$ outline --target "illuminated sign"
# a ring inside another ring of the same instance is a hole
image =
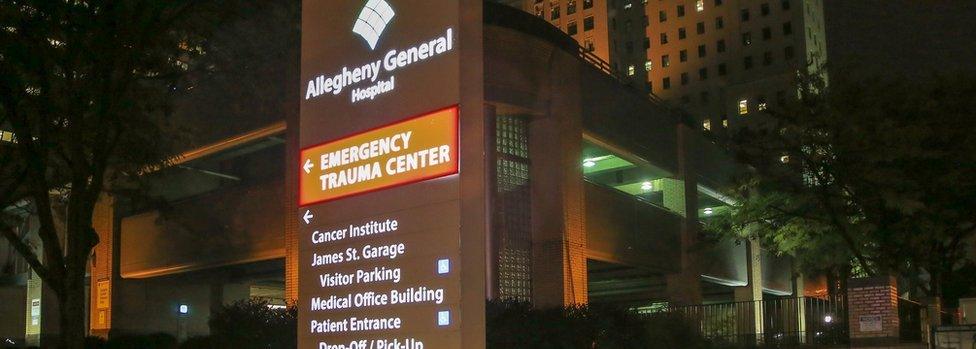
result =
[[[381,189],[454,174],[458,172],[458,107],[451,107],[343,138],[307,148],[301,151],[301,171],[299,204],[303,206]]]
[[[484,117],[481,0],[369,0],[349,1],[303,0],[301,28],[300,118],[295,128],[289,123],[289,132],[297,132],[298,145],[289,149],[289,171],[295,183],[289,190],[299,206],[292,219],[297,219],[297,254],[290,250],[286,263],[298,276],[288,279],[289,290],[297,287],[298,349],[392,349],[485,348],[486,250],[486,150],[487,124]]]
[[[447,28],[442,35],[428,40],[403,50],[391,49],[380,59],[351,68],[343,67],[333,74],[325,75],[319,75],[308,81],[304,98],[308,100],[325,95],[338,95],[347,88],[362,83],[369,82],[370,86],[354,88],[350,94],[352,103],[367,100],[372,100],[377,96],[394,90],[396,86],[395,76],[391,75],[387,79],[380,80],[381,75],[385,72],[391,74],[396,71],[441,55],[454,50],[453,28]]]
[[[360,13],[353,27],[353,32],[361,36],[369,45],[371,49],[375,49],[376,44],[386,27],[395,15],[395,12],[389,4],[384,0],[369,0]]]

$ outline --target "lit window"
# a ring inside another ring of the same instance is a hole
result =
[[[653,189],[653,185],[652,182],[648,181],[646,181],[641,184],[641,189],[645,191],[649,191]]]
[[[662,63],[660,64],[664,67],[669,67],[670,65],[670,59],[669,55],[663,55],[661,59]]]
[[[748,100],[744,99],[738,102],[738,111],[740,115],[744,115],[748,114],[749,111],[748,106]]]
[[[706,119],[702,122],[702,126],[704,130],[709,131],[711,130],[711,124],[710,119]]]
[[[759,111],[763,111],[767,110],[767,103],[763,102],[759,103],[758,102],[757,108]]]
[[[728,118],[727,117],[723,115],[721,119],[722,121],[722,126],[725,128],[727,128],[729,124],[728,122]]]
[[[14,133],[8,131],[4,131],[0,130],[0,142],[3,142],[16,143],[16,138],[14,134]]]
[[[631,9],[632,7],[632,3],[628,3],[624,5],[624,9]]]
[[[790,160],[790,157],[787,155],[783,155],[782,157],[781,155],[780,161],[785,164],[786,162],[787,164]]]
[[[645,71],[651,71],[652,69],[653,64],[652,61],[648,60],[645,63]]]
[[[634,76],[636,70],[634,65],[629,65],[628,68],[627,72],[628,76]]]
[[[700,12],[704,11],[704,0],[697,0],[696,5],[696,9],[699,13]]]

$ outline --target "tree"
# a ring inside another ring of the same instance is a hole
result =
[[[0,231],[56,296],[59,307],[60,348],[81,348],[85,334],[85,275],[90,253],[99,240],[92,226],[93,208],[105,192],[119,188],[148,168],[165,164],[175,150],[172,138],[174,128],[167,119],[178,81],[192,61],[203,53],[198,48],[217,19],[216,14],[226,12],[223,2],[186,0],[74,1],[12,0],[0,3],[0,17],[4,26],[0,36],[0,127],[16,134],[16,142],[0,143],[0,208],[18,204],[29,208],[39,221],[38,234],[44,246],[39,255],[13,231],[11,217],[0,217]]]
[[[976,124],[972,123],[976,113],[976,79],[969,77],[935,77],[923,82],[895,79],[833,80],[829,87],[814,76],[800,78],[799,98],[769,110],[762,126],[739,130],[731,138],[730,147],[741,162],[751,165],[730,194],[738,200],[729,215],[711,223],[708,229],[721,234],[757,238],[775,252],[794,256],[805,269],[872,275],[897,274],[910,283],[903,290],[920,291],[923,296],[942,297],[942,286],[957,277],[967,258],[966,247],[976,232],[976,159]]]

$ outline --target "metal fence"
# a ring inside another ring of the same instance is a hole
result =
[[[815,345],[826,345],[845,344],[849,340],[847,320],[846,301],[844,297],[839,296],[826,299],[816,298],[783,298],[768,300],[669,307],[665,311],[680,314],[705,336],[715,341],[739,344],[759,344],[792,346],[804,344]]]

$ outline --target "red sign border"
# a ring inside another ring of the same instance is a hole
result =
[[[299,208],[366,194],[401,186],[413,184],[424,181],[458,174],[460,161],[458,147],[460,143],[460,136],[459,132],[460,122],[459,118],[460,114],[460,109],[458,104],[430,111],[417,114],[406,118],[381,125],[334,139],[325,141],[299,149],[298,192],[297,199]],[[453,110],[454,118],[454,132],[455,138],[451,153],[454,159],[454,164],[453,168],[446,171],[419,178],[405,182],[391,184],[363,191],[351,193],[336,197],[303,203],[302,198],[303,186],[302,181],[304,160],[302,155],[306,150],[338,142],[366,133],[388,127],[397,125],[438,113],[448,110]]]

